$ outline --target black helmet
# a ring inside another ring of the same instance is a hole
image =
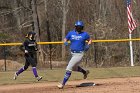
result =
[[[27,33],[29,34],[26,35],[27,38],[30,38],[31,34],[33,36],[31,38],[33,41],[36,34],[35,32],[31,31]]]
[[[29,31],[31,32],[27,32],[29,33],[25,36],[28,37],[32,34],[33,35],[37,34],[36,33],[32,31]]]
[[[32,35],[30,34],[34,35],[37,34],[35,32],[31,31],[28,33],[28,36]]]

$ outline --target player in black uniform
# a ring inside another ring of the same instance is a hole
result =
[[[24,56],[26,60],[24,67],[20,68],[16,73],[15,71],[14,78],[12,79],[16,80],[18,75],[20,74],[28,68],[30,64],[32,66],[32,70],[35,77],[38,81],[42,79],[42,77],[40,76],[38,76],[36,68],[37,64],[37,53],[36,53],[38,49],[37,46],[36,40],[35,39],[36,33],[31,31],[31,32],[28,33],[26,37],[28,38],[24,41],[24,42],[20,47],[21,50],[24,51],[25,55],[24,53]]]

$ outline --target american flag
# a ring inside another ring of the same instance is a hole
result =
[[[128,21],[128,25],[129,33],[133,33],[132,32],[137,26],[136,22],[133,17],[132,14],[131,8],[132,8],[131,0],[127,0],[127,11]]]

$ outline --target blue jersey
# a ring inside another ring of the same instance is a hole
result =
[[[83,32],[79,33],[74,30],[70,31],[66,36],[66,39],[69,40],[70,40],[71,44],[70,45],[70,49],[73,51],[84,51],[85,44],[86,42],[85,41],[89,39],[90,39],[90,37],[88,33],[87,32]]]

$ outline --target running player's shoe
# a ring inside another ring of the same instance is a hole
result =
[[[86,73],[85,73],[83,78],[86,79],[89,73],[90,73],[89,70],[86,70]]]
[[[16,80],[18,76],[16,72],[15,73],[13,79]]]
[[[40,81],[42,78],[42,76],[38,76],[37,78],[36,76],[37,81]]]
[[[63,89],[64,85],[63,86],[60,82],[57,86],[59,89]]]

